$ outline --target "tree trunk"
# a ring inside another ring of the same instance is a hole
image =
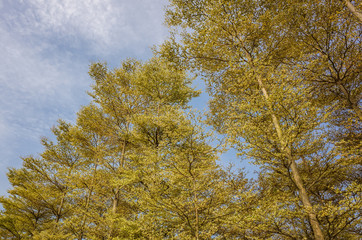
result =
[[[256,75],[255,79],[259,86],[271,112],[272,121],[276,131],[280,143],[282,147],[281,151],[284,152],[288,159],[291,169],[294,183],[295,183],[299,191],[299,196],[301,200],[303,205],[306,209],[313,231],[315,239],[318,240],[325,240],[319,223],[317,218],[305,187],[300,175],[297,165],[291,153],[291,149],[287,145],[284,140],[283,132],[280,126],[279,120],[272,110],[272,106],[269,101],[269,96],[267,91],[263,83],[261,75],[257,74],[257,70],[254,64],[254,61],[251,54],[247,49],[245,45],[243,40],[236,36],[246,56],[248,63],[251,67]]]
[[[362,23],[362,13],[358,11],[357,10],[349,0],[344,0],[345,3],[349,10],[358,18],[361,23]]]
[[[195,185],[195,179],[194,181],[194,188],[193,186],[194,194],[194,208],[196,221],[195,226],[195,239],[198,240],[199,240],[199,220],[198,207],[198,203],[196,190]]]
[[[84,235],[84,229],[86,222],[87,218],[86,214],[87,214],[90,201],[91,196],[93,191],[93,188],[89,189],[86,200],[85,208],[85,212],[83,214],[81,224],[80,235],[79,240],[82,240]]]
[[[313,231],[316,240],[323,240],[324,238],[321,228],[315,213],[313,209],[313,207],[310,201],[309,196],[305,188],[302,180],[300,177],[299,171],[297,167],[297,165],[294,159],[290,156],[290,164],[294,181],[297,186],[299,190],[299,196],[302,202],[306,209]]]
[[[58,208],[57,212],[56,223],[58,223],[61,217],[61,214],[64,203],[65,195],[66,197],[66,193],[64,190],[61,200],[61,202]]]
[[[91,186],[92,187],[88,188],[88,192],[85,205],[85,210],[83,214],[81,224],[80,235],[79,240],[82,240],[84,235],[84,228],[86,223],[87,217],[87,215],[89,208],[91,197],[93,193],[93,189],[94,180],[96,177],[96,173],[98,165],[96,164],[93,170],[93,177],[91,180]]]
[[[111,212],[112,214],[111,225],[108,233],[108,237],[111,238],[112,238],[115,230],[115,225],[114,221],[116,216],[118,204],[119,204],[120,196],[120,186],[117,186],[116,190],[114,190],[114,197],[112,201],[112,208]],[[126,138],[124,136],[121,153],[121,158],[119,164],[120,164],[119,169],[124,169],[125,161],[126,142]]]
[[[275,114],[271,113],[273,124],[275,128],[280,142],[282,147],[282,151],[287,152],[288,161],[290,165],[293,178],[294,182],[299,190],[299,196],[307,212],[313,231],[315,239],[318,240],[325,240],[319,223],[310,201],[309,196],[302,180],[296,163],[291,153],[291,150],[284,141],[283,136],[282,130],[280,126],[279,121]],[[267,102],[269,101],[269,96],[267,91],[263,85],[262,78],[258,76],[257,80],[260,87],[263,93],[264,97]],[[271,109],[271,104],[268,105],[269,109]]]

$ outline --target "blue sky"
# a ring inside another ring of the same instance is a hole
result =
[[[86,93],[90,88],[91,81],[87,73],[90,62],[105,61],[112,67],[119,66],[120,62],[127,58],[135,58],[145,60],[152,56],[150,47],[161,43],[168,37],[168,30],[163,24],[164,8],[168,0],[84,0],[80,1],[68,0],[0,0],[0,48],[2,57],[0,59],[0,189],[0,195],[4,195],[9,187],[6,175],[7,167],[21,167],[21,157],[30,155],[37,156],[42,150],[40,140],[41,136],[51,137],[50,128],[55,125],[58,119],[74,122],[76,114],[80,106],[88,104],[90,100]],[[200,108],[206,106],[207,98],[203,97],[192,102]],[[195,84],[201,86],[201,82]]]

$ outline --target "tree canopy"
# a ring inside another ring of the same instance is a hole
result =
[[[9,170],[8,178],[12,186],[8,196],[0,198],[3,209],[0,213],[0,239],[342,239],[358,239],[362,237],[361,223],[362,195],[361,156],[362,142],[362,42],[362,23],[359,18],[359,6],[356,2],[345,1],[193,0],[171,0],[166,12],[166,22],[170,28],[171,37],[156,49],[154,57],[147,61],[125,60],[119,68],[111,70],[103,63],[95,63],[90,66],[89,74],[93,81],[90,104],[81,108],[73,125],[62,120],[52,129],[56,140],[41,139],[45,150],[37,157],[23,157],[23,167]],[[261,167],[256,179],[247,179],[241,169],[231,169],[221,165],[219,156],[223,149],[215,144],[215,140],[222,137],[226,146],[235,148],[242,157]],[[197,113],[188,102],[201,93],[192,88],[193,76],[200,76],[207,84],[210,97],[208,113]]]

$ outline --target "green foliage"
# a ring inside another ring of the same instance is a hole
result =
[[[8,196],[0,198],[3,209],[0,214],[0,239],[357,239],[361,238],[361,118],[361,72],[362,52],[360,23],[347,3],[342,1],[194,0],[171,0],[166,16],[166,21],[172,31],[170,39],[159,47],[157,56],[144,63],[134,60],[123,61],[121,67],[111,70],[105,64],[95,63],[90,66],[89,74],[94,81],[90,95],[94,101],[80,109],[75,125],[60,121],[53,129],[56,141],[42,140],[44,151],[39,157],[24,157],[22,168],[9,170],[8,177],[12,187]],[[219,135],[206,131],[201,115],[190,109],[189,101],[201,93],[192,88],[188,70],[200,76],[206,81],[210,95],[207,123],[226,138],[226,143],[238,150],[239,154],[261,167],[258,178],[252,181],[246,179],[241,171],[220,168],[217,163],[221,149],[213,147],[213,142]]]
[[[204,76],[211,96],[209,122],[217,130],[228,137],[229,142],[246,157],[251,159],[263,169],[258,183],[263,199],[256,211],[255,218],[262,230],[252,233],[260,238],[333,239],[357,238],[360,219],[359,201],[349,201],[347,195],[352,193],[361,196],[355,187],[351,193],[349,186],[360,186],[361,157],[360,153],[361,95],[361,32],[359,23],[341,1],[184,1],[172,0],[167,13],[166,21],[173,30],[173,36],[159,48],[160,54],[171,61]]]
[[[0,199],[4,209],[2,213],[0,229],[8,238],[33,239],[171,239],[179,238],[188,239],[222,236],[222,220],[233,211],[230,207],[230,200],[233,196],[230,187],[224,186],[227,174],[216,165],[218,151],[209,144],[211,135],[206,133],[200,124],[201,118],[188,109],[188,101],[199,93],[190,87],[191,82],[181,68],[176,68],[160,59],[154,58],[145,63],[129,60],[123,63],[122,67],[111,71],[103,64],[95,63],[90,68],[90,74],[95,82],[92,93],[93,102],[79,111],[76,124],[72,125],[61,121],[53,130],[56,141],[43,140],[44,151],[39,158],[28,157],[23,159],[23,168],[10,170],[9,179],[13,186],[9,196]],[[241,177],[236,181],[240,181],[240,190],[249,188]],[[226,198],[223,193],[230,193]]]

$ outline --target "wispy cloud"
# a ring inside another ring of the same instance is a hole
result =
[[[20,155],[24,155],[23,149],[27,149],[22,140],[28,139],[27,145],[33,144],[33,142],[38,142],[40,137],[54,124],[58,118],[63,117],[70,119],[75,110],[80,104],[85,103],[86,97],[85,91],[87,88],[88,79],[86,75],[87,69],[87,63],[72,62],[70,57],[60,54],[64,58],[46,58],[43,53],[44,48],[40,45],[32,47],[15,35],[0,29],[2,52],[2,58],[0,58],[0,122],[1,126],[0,137],[0,144],[1,162],[10,165],[14,164],[15,159]],[[75,72],[76,67],[80,72]],[[71,67],[69,63],[73,64]]]
[[[4,9],[8,4],[12,9],[2,13],[4,21],[13,32],[15,31],[23,36],[40,37],[44,40],[61,40],[67,43],[68,47],[78,48],[87,45],[87,51],[93,51],[97,54],[108,54],[116,49],[110,49],[111,47],[139,49],[145,45],[150,45],[161,42],[166,35],[167,31],[162,27],[163,17],[163,8],[165,1],[153,1],[139,0],[129,1],[107,0],[84,0],[80,1],[68,0],[33,0],[25,1],[16,0],[6,2]]]
[[[21,162],[19,156],[24,156],[30,154],[36,154],[41,151],[39,140],[42,135],[49,136],[49,128],[55,124],[57,119],[61,118],[71,121],[75,120],[75,113],[82,104],[86,104],[89,100],[85,92],[89,90],[90,80],[87,74],[88,66],[91,61],[107,61],[112,65],[118,65],[120,60],[129,57],[146,58],[150,56],[149,47],[163,41],[167,34],[167,30],[162,26],[163,18],[163,10],[166,0],[136,0],[130,1],[108,0],[84,0],[80,1],[68,0],[0,0],[0,48],[2,56],[0,60],[0,183],[0,194],[4,194],[8,184],[3,184],[5,177],[6,167],[19,166]]]

